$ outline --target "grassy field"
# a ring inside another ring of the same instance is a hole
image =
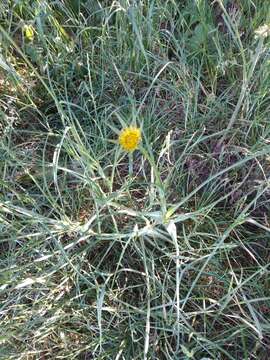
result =
[[[270,117],[270,11],[269,0],[56,0],[3,0],[0,5],[0,159],[0,359],[149,360],[270,360]],[[140,129],[143,138],[135,152],[125,152],[118,143],[118,132],[132,125]]]

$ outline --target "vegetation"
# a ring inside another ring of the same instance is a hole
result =
[[[270,226],[269,209],[270,143],[269,100],[270,72],[269,50],[270,40],[270,9],[268,0],[119,0],[115,1],[103,0],[7,0],[0,3],[0,104],[1,108],[0,175],[0,359],[116,359],[267,360],[270,353]],[[140,143],[136,150],[127,152],[117,143],[128,127],[138,136],[126,149],[131,150]]]

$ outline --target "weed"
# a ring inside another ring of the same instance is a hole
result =
[[[173,0],[109,1],[8,1],[0,3],[0,67],[1,145],[0,240],[0,324],[1,359],[241,359],[268,359],[270,350],[269,215],[269,46],[269,6],[264,1],[177,1]],[[118,135],[121,129],[135,129],[137,136],[129,154],[119,148]]]

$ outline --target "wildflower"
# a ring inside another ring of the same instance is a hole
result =
[[[270,34],[270,26],[266,24],[265,24],[261,26],[255,30],[255,38],[260,38],[258,37],[264,38],[268,37]]]
[[[141,130],[138,128],[134,126],[130,126],[130,127],[125,128],[120,132],[118,140],[122,148],[126,151],[131,152],[138,148],[138,146],[141,140]]]
[[[26,39],[30,41],[33,41],[34,37],[34,27],[31,25],[24,25],[23,29],[24,33]]]

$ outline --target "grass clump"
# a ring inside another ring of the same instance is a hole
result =
[[[1,43],[0,64],[1,145],[0,240],[0,325],[1,358],[9,359],[268,359],[270,351],[269,212],[269,38],[269,7],[264,1],[136,1],[33,1],[22,1],[5,1],[0,6]],[[130,128],[138,134],[132,147],[119,147],[117,137]]]

